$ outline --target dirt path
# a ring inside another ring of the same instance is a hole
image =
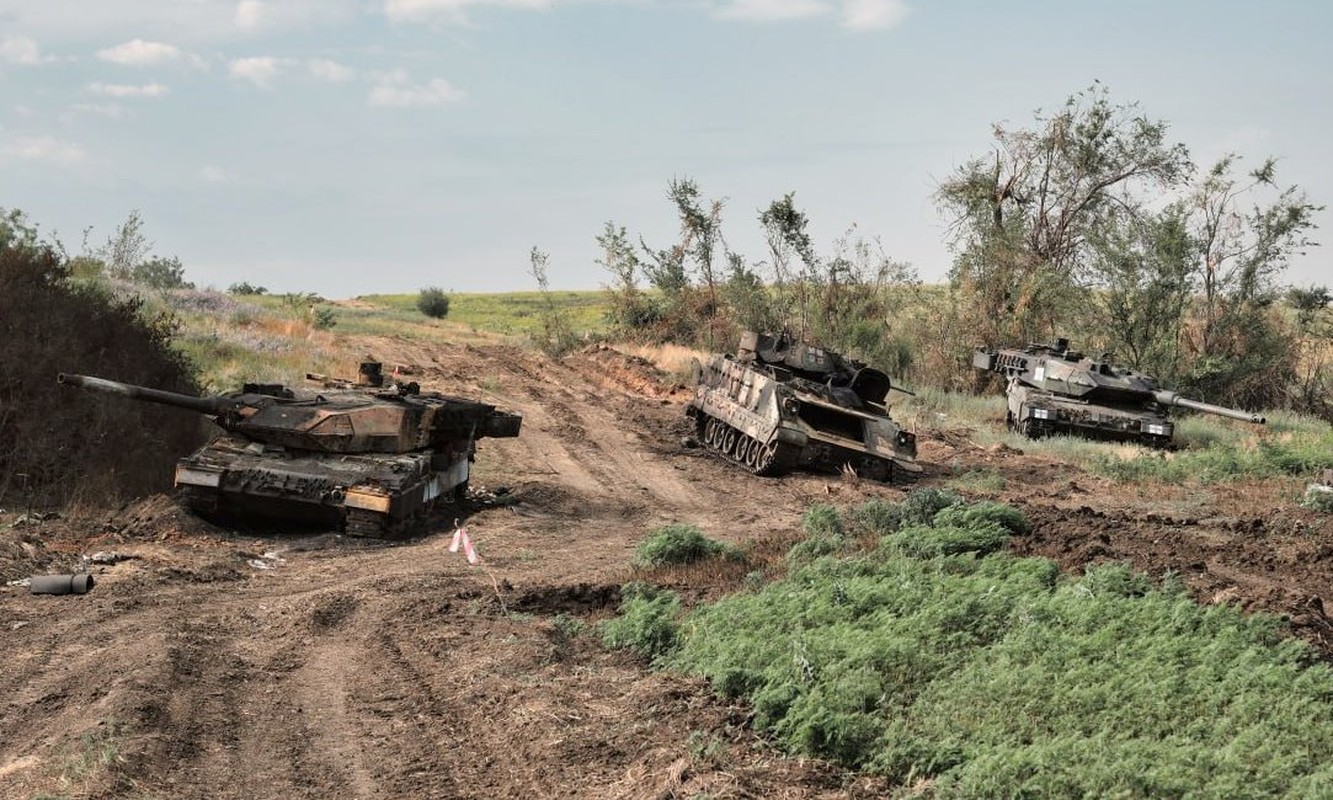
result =
[[[654,526],[680,520],[733,543],[791,534],[808,504],[900,496],[904,489],[810,475],[757,479],[684,445],[683,393],[644,363],[610,350],[593,350],[556,362],[517,347],[423,346],[384,338],[355,342],[353,348],[410,369],[424,387],[490,400],[525,415],[521,438],[481,442],[474,485],[509,487],[519,502],[463,515],[485,561],[479,568],[448,552],[453,515],[441,514],[429,535],[403,545],[369,545],[330,535],[239,534],[210,527],[157,498],[97,520],[57,521],[6,532],[0,559],[4,579],[72,564],[75,555],[111,549],[134,558],[97,569],[98,586],[85,597],[40,598],[15,588],[0,589],[0,622],[5,651],[0,683],[0,797],[355,798],[444,797],[871,797],[886,788],[821,764],[781,757],[747,732],[745,711],[716,699],[697,681],[647,671],[627,655],[606,652],[580,629],[612,613],[634,547]],[[963,436],[922,434],[927,485],[938,485],[956,468],[987,467],[1006,477],[1000,496],[1023,507],[1035,529],[1014,545],[1075,569],[1098,560],[1127,560],[1154,574],[1175,569],[1201,599],[1290,614],[1297,632],[1331,653],[1323,602],[1333,601],[1333,535],[1326,520],[1276,501],[1285,485],[1194,495],[1177,489],[1149,498],[1047,459],[971,446]]]

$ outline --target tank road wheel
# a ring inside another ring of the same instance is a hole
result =
[[[701,439],[708,448],[715,448],[715,440],[718,424],[716,419],[709,417],[703,423],[703,431]]]
[[[745,464],[753,471],[757,471],[759,456],[762,445],[757,440],[747,437],[746,444]]]
[[[735,429],[727,428],[723,440],[722,451],[725,455],[732,456],[735,449],[738,437]]]
[[[727,426],[723,423],[719,421],[715,421],[715,426],[712,441],[713,449],[719,452],[723,451],[724,442],[727,430]]]
[[[763,476],[772,476],[777,474],[776,463],[776,452],[772,444],[762,443],[757,447],[756,461],[753,470],[756,475]]]

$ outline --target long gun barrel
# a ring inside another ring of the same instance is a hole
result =
[[[58,383],[110,394],[115,394],[132,399],[183,408],[207,415],[220,416],[236,409],[240,404],[235,400],[224,397],[198,397],[132,385],[95,377],[73,374],[60,373],[57,378]]]
[[[1154,400],[1161,405],[1185,408],[1215,414],[1256,424],[1266,424],[1266,419],[1262,415],[1225,407],[1185,398],[1172,391],[1161,390],[1153,393]]]

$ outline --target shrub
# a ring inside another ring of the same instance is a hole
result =
[[[1027,532],[1029,528],[1028,522],[1021,512],[1007,504],[990,501],[982,501],[969,504],[957,504],[944,507],[933,516],[932,524],[936,526],[950,526],[969,528],[995,524],[1014,534],[1021,534]]]
[[[835,506],[824,504],[816,504],[809,507],[802,518],[802,526],[807,538],[790,548],[785,558],[790,568],[813,561],[821,557],[842,552],[848,549],[852,544],[845,533],[845,529],[840,513]]]
[[[634,563],[640,567],[687,564],[717,556],[738,560],[743,558],[739,550],[722,542],[708,538],[695,526],[677,523],[658,528],[637,547]]]
[[[312,307],[310,314],[310,325],[316,329],[323,330],[330,329],[336,325],[337,319],[336,314],[333,308],[325,306]]]
[[[194,289],[194,284],[184,280],[184,268],[178,257],[173,256],[169,258],[155,257],[141,262],[130,269],[128,277],[131,282],[141,286],[160,290],[181,289]]]
[[[606,647],[618,649],[628,649],[640,656],[652,660],[662,658],[677,647],[681,610],[679,600],[674,593],[642,583],[629,583],[623,589],[619,615],[602,624],[602,639]]]
[[[234,283],[229,286],[227,290],[229,294],[253,296],[268,294],[268,290],[262,286],[256,286],[244,281],[238,283]]]
[[[418,296],[416,305],[423,315],[436,319],[443,319],[448,315],[450,304],[450,297],[441,288],[432,286],[421,289]]]
[[[174,462],[198,444],[201,434],[197,414],[59,386],[54,379],[58,372],[89,374],[186,394],[198,393],[193,365],[170,345],[177,323],[171,312],[149,313],[140,297],[119,298],[97,284],[82,284],[71,280],[68,265],[55,250],[6,235],[0,227],[0,405],[0,506],[16,500],[32,507],[65,503],[81,493],[108,501],[170,488]]]
[[[678,648],[658,652],[658,664],[702,675],[723,695],[751,703],[754,725],[794,753],[826,758],[950,797],[1039,797],[1324,796],[1333,759],[1333,669],[1312,658],[1306,644],[1279,636],[1275,619],[1246,616],[1230,606],[1199,607],[1175,580],[1158,589],[1148,578],[1118,563],[1091,568],[1084,577],[1060,579],[1056,563],[999,552],[961,557],[950,553],[998,548],[1023,523],[1015,510],[996,504],[950,504],[946,495],[921,493],[912,501],[915,517],[936,506],[932,519],[906,527],[886,541],[914,543],[907,547],[887,546],[869,556],[819,559],[762,588],[696,608],[678,622]],[[869,518],[890,518],[881,508]]]

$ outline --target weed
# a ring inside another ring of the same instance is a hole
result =
[[[681,609],[678,597],[672,592],[641,583],[629,583],[623,589],[619,616],[606,621],[601,626],[603,643],[609,648],[630,650],[640,656],[653,661],[663,658],[677,647]]]
[[[659,664],[706,676],[720,694],[747,699],[754,709],[754,724],[795,753],[827,758],[907,783],[930,781],[940,796],[1319,796],[1328,785],[1333,754],[1333,670],[1311,658],[1306,644],[1279,636],[1276,621],[1223,606],[1199,607],[1183,591],[1177,576],[1158,586],[1123,565],[1100,565],[1079,578],[1061,578],[1054,562],[1002,552],[1007,536],[1027,525],[1020,514],[996,503],[962,504],[948,493],[928,490],[911,494],[895,516],[877,505],[847,512],[852,530],[882,526],[886,545],[869,554],[819,558],[794,568],[786,578],[693,610],[675,625],[677,607],[668,610],[680,646],[654,650]],[[822,540],[838,535],[842,518],[813,508],[806,518]]]
[[[704,766],[717,768],[725,765],[727,760],[727,748],[724,741],[716,735],[699,729],[694,729],[689,734],[686,741],[686,748],[693,763],[697,766]]]
[[[737,548],[707,537],[696,527],[688,524],[675,523],[658,528],[637,547],[634,564],[641,568],[688,564],[714,557],[721,557],[736,561],[743,560],[743,556]]]
[[[1002,491],[1006,485],[1005,477],[997,470],[989,469],[971,469],[951,479],[948,484],[951,488],[978,493],[996,493]]]

